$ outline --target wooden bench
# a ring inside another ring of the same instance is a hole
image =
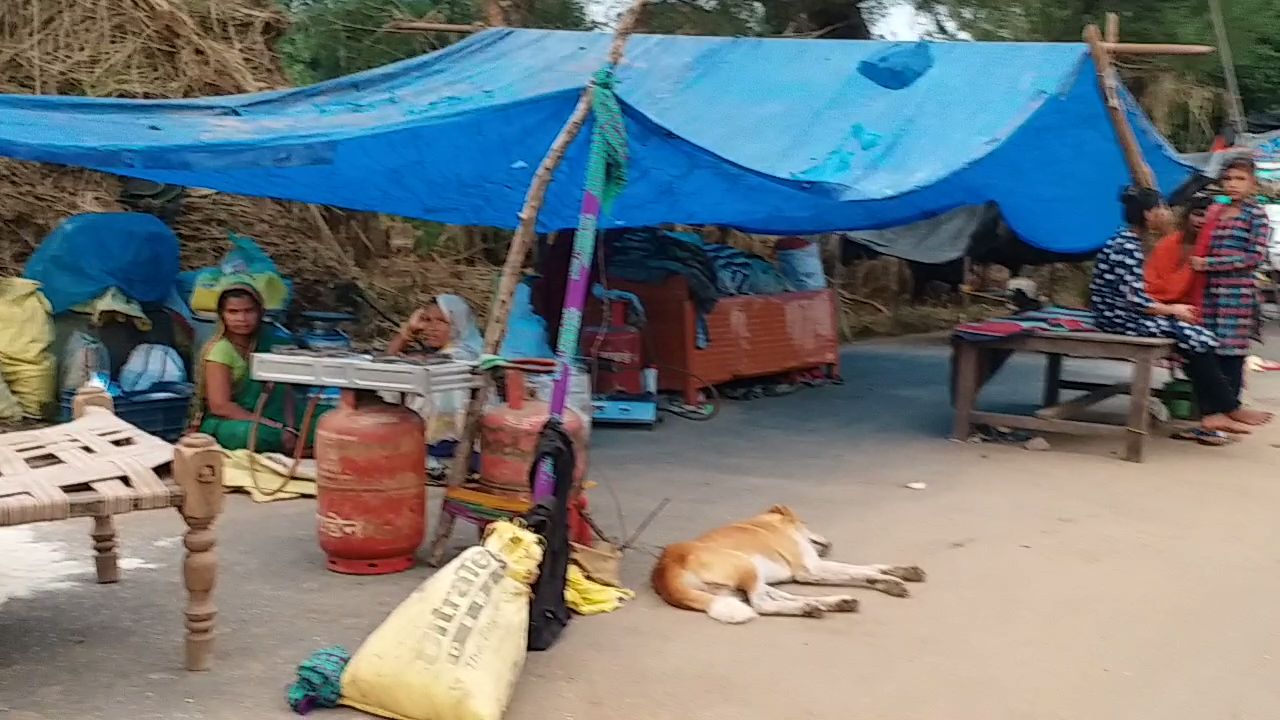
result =
[[[1097,333],[1042,332],[998,340],[975,342],[956,341],[955,410],[952,437],[963,440],[969,437],[975,425],[980,424],[1036,431],[1092,436],[1123,437],[1125,441],[1125,460],[1142,463],[1149,422],[1149,407],[1153,367],[1173,351],[1174,341],[1161,338],[1145,338]],[[1047,355],[1042,408],[1032,416],[977,411],[975,406],[984,377],[980,354],[989,351],[1041,352]],[[1133,369],[1130,381],[1109,384],[1062,380],[1063,357],[1130,361]],[[1103,400],[1121,394],[1130,395],[1127,423],[1120,425],[1075,419],[1082,411]],[[1065,402],[1061,401],[1061,390],[1083,390],[1085,394]]]
[[[116,529],[113,516],[130,512],[176,508],[187,525],[183,578],[188,595],[185,611],[185,664],[188,671],[209,669],[217,609],[212,600],[217,568],[213,524],[222,507],[222,454],[212,437],[199,434],[186,436],[175,446],[149,435],[116,417],[111,397],[98,388],[83,388],[75,398],[72,422],[41,429],[0,434],[0,527],[90,517],[98,583],[113,583],[119,581]]]

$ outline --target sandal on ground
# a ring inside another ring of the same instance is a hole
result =
[[[1194,441],[1202,445],[1217,447],[1232,444],[1236,442],[1233,438],[1226,433],[1221,431],[1212,431],[1199,428],[1195,428],[1174,433],[1171,437],[1176,440],[1190,441]]]

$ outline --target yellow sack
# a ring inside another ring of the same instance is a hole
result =
[[[23,412],[21,405],[9,389],[2,376],[0,378],[0,420],[12,422],[22,418]]]
[[[525,661],[529,620],[530,588],[543,552],[537,535],[506,521],[491,524],[484,546],[472,546],[424,582],[369,636],[352,658],[342,676],[342,704],[393,720],[501,720]]]
[[[0,278],[0,373],[25,414],[31,417],[43,417],[52,408],[56,383],[55,364],[51,350],[54,334],[50,304],[40,291],[40,283],[22,278]]]

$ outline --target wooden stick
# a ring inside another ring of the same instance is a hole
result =
[[[1147,188],[1156,188],[1154,174],[1145,160],[1120,98],[1116,76],[1110,57],[1098,26],[1091,24],[1084,30],[1084,39],[1089,44],[1093,58],[1098,81],[1112,124],[1135,185]]]
[[[1237,133],[1243,133],[1246,129],[1246,123],[1240,95],[1238,81],[1221,7],[1219,0],[1208,0],[1217,40],[1221,49],[1222,64],[1228,92],[1228,108],[1233,126]]]
[[[484,0],[486,22],[491,26],[498,27],[508,26],[512,24],[507,14],[507,3],[502,0]]]
[[[1162,44],[1128,43],[1114,43],[1106,42],[1102,45],[1113,55],[1153,55],[1176,56],[1201,56],[1213,54],[1218,50],[1214,46],[1202,45]]]
[[[553,175],[568,148],[577,137],[590,114],[595,87],[593,81],[588,81],[574,109],[536,170],[519,214],[519,224],[510,244],[500,277],[498,289],[489,312],[484,338],[485,353],[496,353],[506,331],[511,302],[520,279],[520,272],[536,239],[537,218]],[[483,386],[473,391],[456,456],[450,468],[448,487],[458,487],[466,481],[479,420],[492,388],[492,382],[486,381]],[[619,21],[607,60],[608,64],[615,66],[621,62],[627,40],[635,31],[646,0],[635,0]],[[434,537],[429,549],[428,562],[436,567],[440,564],[455,520],[442,506]]]
[[[441,32],[448,33],[469,34],[489,29],[492,26],[481,24],[456,24],[411,20],[399,20],[388,23],[383,29],[394,32]]]
[[[1109,44],[1115,44],[1120,42],[1120,18],[1118,14],[1114,12],[1107,12],[1105,16],[1105,28],[1104,35],[1105,41]]]

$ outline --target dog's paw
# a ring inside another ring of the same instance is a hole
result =
[[[910,591],[903,581],[894,577],[885,577],[883,578],[875,578],[869,581],[869,586],[874,589],[894,597],[904,598],[910,596]]]
[[[833,612],[850,612],[848,613],[858,612],[859,608],[859,600],[851,596],[844,596],[836,599],[828,604],[828,609]]]
[[[917,566],[894,566],[882,571],[887,575],[909,582],[924,582],[927,576],[925,572]]]
[[[825,612],[823,608],[817,604],[807,604],[802,611],[802,617],[815,618],[820,618],[824,616]]]

